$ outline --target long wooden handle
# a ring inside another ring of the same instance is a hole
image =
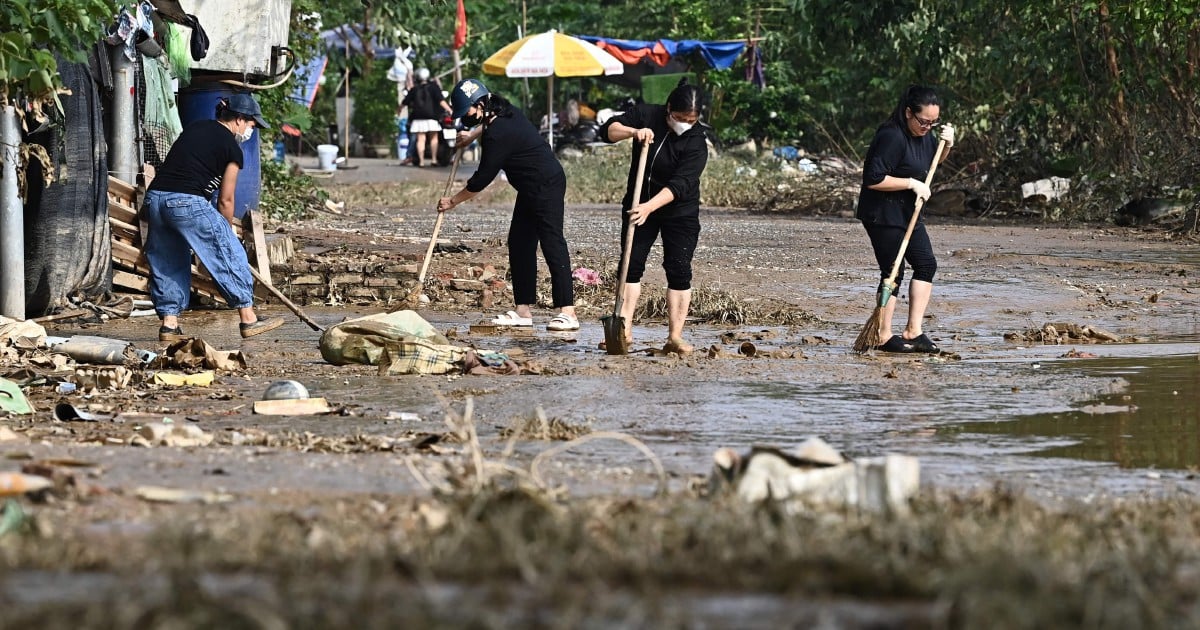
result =
[[[313,329],[321,332],[325,332],[325,328],[321,326],[307,316],[302,309],[271,284],[265,281],[258,271],[252,266],[249,267],[254,278],[282,303],[305,323]]]
[[[917,198],[913,214],[909,222],[898,253],[889,276],[886,281],[888,285],[894,287],[904,255],[924,204],[924,200]],[[925,183],[928,188],[931,184],[946,143],[944,139],[939,141],[932,164],[926,178]]]
[[[622,256],[619,265],[618,279],[614,307],[614,316],[619,316],[623,301],[623,291],[631,256],[632,244],[636,226],[629,217],[625,235],[625,241]],[[631,209],[640,203],[645,170],[649,147],[649,143],[643,143],[640,154],[637,170],[637,179],[635,183]]]
[[[419,284],[423,285],[428,270],[439,233],[446,213],[439,211],[431,238],[419,273],[418,280]],[[448,196],[455,180],[456,175],[463,151],[463,147],[457,147],[449,175],[447,179],[442,197]]]

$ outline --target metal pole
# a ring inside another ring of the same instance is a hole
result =
[[[344,122],[344,157],[349,161],[350,153],[350,109],[351,105],[350,98],[350,46],[348,37],[345,41],[345,75],[344,73],[345,96],[343,116]],[[366,45],[364,43],[364,51]]]
[[[0,174],[0,315],[19,320],[25,320],[24,230],[23,207],[17,184],[17,168],[20,157],[19,148],[21,139],[17,124],[16,111],[13,106],[7,105],[0,109]]]
[[[137,144],[139,140],[135,126],[135,92],[136,87],[135,64],[124,55],[123,47],[110,47],[110,54],[113,73],[113,108],[108,128],[109,162],[111,175],[131,185],[136,185],[137,175],[139,169]]]

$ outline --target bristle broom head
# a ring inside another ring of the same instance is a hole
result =
[[[876,307],[860,333],[855,340],[853,347],[854,351],[860,353],[864,353],[875,348],[880,345],[882,341],[879,330],[882,322],[884,308]]]

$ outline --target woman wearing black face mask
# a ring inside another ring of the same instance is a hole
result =
[[[667,278],[668,338],[664,350],[686,355],[695,348],[683,339],[683,329],[690,305],[693,257],[699,237],[700,177],[707,163],[708,149],[699,118],[704,106],[704,95],[698,86],[688,85],[685,78],[670,94],[665,106],[640,104],[609,120],[601,127],[598,137],[610,143],[634,138],[626,195],[623,200],[622,243],[629,220],[636,226],[628,269],[621,316],[631,323],[641,291],[640,282],[650,250],[661,233],[663,243],[663,267]],[[637,177],[638,159],[642,143],[651,143],[641,199],[632,199]]]
[[[547,330],[570,331],[579,329],[573,301],[573,278],[568,248],[563,232],[566,177],[550,147],[524,115],[501,96],[490,93],[484,84],[476,79],[463,79],[451,91],[452,115],[472,130],[458,134],[456,146],[465,147],[479,138],[483,154],[475,173],[458,193],[439,199],[438,212],[445,212],[470,199],[487,187],[502,169],[518,193],[508,235],[508,250],[516,309],[491,321],[497,325],[514,326],[532,326],[532,307],[536,302],[537,252],[539,244],[550,271],[554,306],[561,311],[547,323]]]

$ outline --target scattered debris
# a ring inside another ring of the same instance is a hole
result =
[[[305,397],[296,399],[280,399],[256,401],[253,405],[254,413],[262,415],[311,415],[331,413],[333,410],[329,405],[326,399],[322,397],[309,398]]]
[[[53,486],[53,482],[45,477],[15,472],[0,473],[0,496],[14,496],[42,491]]]
[[[235,498],[232,494],[211,491],[178,489],[155,486],[142,486],[135,489],[135,496],[145,501],[163,503],[190,503],[213,504],[231,502]]]
[[[1048,345],[1054,345],[1070,343],[1094,343],[1121,342],[1121,338],[1113,333],[1088,325],[1080,325],[1057,322],[1045,324],[1041,329],[1030,329],[1023,332],[1013,333],[1006,333],[1004,337],[1006,341],[1021,343],[1040,343]]]
[[[709,480],[710,494],[731,490],[744,501],[755,503],[771,500],[781,502],[787,511],[795,513],[813,510],[840,509],[859,510],[901,516],[909,513],[908,502],[919,490],[919,464],[917,458],[895,455],[848,460],[819,438],[809,438],[791,454],[772,447],[756,447],[744,456],[727,447],[714,452],[714,467]]]
[[[153,383],[157,385],[163,385],[175,387],[193,386],[200,387],[211,387],[214,381],[215,373],[213,370],[206,370],[201,372],[190,374],[175,372],[158,371],[154,373],[153,379]]]
[[[141,426],[136,436],[130,440],[130,444],[138,446],[166,446],[183,447],[206,446],[214,440],[213,435],[204,431],[195,425],[158,422],[152,422]]]
[[[113,420],[116,415],[107,413],[94,413],[90,411],[81,410],[74,406],[68,403],[63,402],[57,404],[54,409],[54,415],[55,419],[62,422],[81,421],[92,422]]]
[[[4,378],[0,378],[0,412],[5,412],[15,415],[26,415],[31,414],[35,411],[32,406],[28,401],[21,389],[17,384]]]

